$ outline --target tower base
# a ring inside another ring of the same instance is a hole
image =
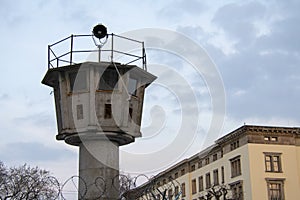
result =
[[[118,199],[119,193],[119,145],[108,140],[93,140],[89,141],[83,141],[79,146],[79,178],[80,176],[79,186],[78,199],[92,200],[93,199],[114,200]]]

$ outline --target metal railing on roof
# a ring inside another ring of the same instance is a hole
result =
[[[131,64],[135,64],[142,67],[145,70],[147,70],[146,65],[146,54],[144,44],[144,42],[111,33],[113,34],[107,34],[105,43],[101,43],[100,39],[99,41],[102,45],[98,45],[94,42],[98,39],[93,36],[95,35],[89,34],[75,35],[73,34],[48,46],[48,69],[54,68],[81,63],[85,61],[98,61],[119,62],[125,65]]]

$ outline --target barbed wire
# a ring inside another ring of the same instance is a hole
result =
[[[93,182],[89,185],[81,176],[72,176],[62,183],[60,183],[54,176],[49,176],[38,178],[34,176],[27,175],[23,177],[12,178],[6,177],[7,178],[0,177],[0,200],[30,199],[34,199],[38,200],[42,199],[64,200],[71,200],[75,199],[86,200],[88,192],[92,189],[97,191],[97,194],[94,200],[102,199],[102,198],[107,197],[112,193],[117,194],[116,200],[167,200],[171,199],[177,200],[181,194],[181,188],[179,183],[173,179],[169,179],[168,183],[162,185],[158,184],[159,180],[155,178],[150,178],[143,174],[133,177],[126,175],[120,174],[110,179],[105,179],[100,176],[95,178]],[[19,179],[17,184],[14,179]],[[78,186],[80,183],[80,189]],[[115,199],[110,197],[109,197],[111,199]]]

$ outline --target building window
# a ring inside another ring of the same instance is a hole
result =
[[[221,153],[221,158],[222,158],[224,153],[222,148]]]
[[[200,192],[204,190],[203,181],[203,176],[200,176],[198,179],[199,184],[198,182],[199,186],[199,192]]]
[[[181,175],[182,177],[185,173],[185,169],[182,169],[181,171]]]
[[[239,147],[239,140],[236,141],[232,142],[234,143],[231,143],[230,147],[231,151]]]
[[[277,142],[278,141],[278,137],[274,136],[264,136],[264,140],[266,141]]]
[[[213,175],[214,185],[218,185],[219,183],[218,169],[216,169],[213,171]]]
[[[98,87],[99,90],[105,90],[109,91],[114,90],[114,89],[117,85],[119,77],[117,71],[113,68],[106,68],[104,72],[101,74],[100,72],[100,79]]]
[[[178,178],[178,172],[176,172],[174,176],[175,176],[175,179]]]
[[[270,137],[268,136],[264,136],[264,140],[266,141],[270,141]]]
[[[206,187],[207,189],[211,187],[211,182],[210,173],[207,173],[206,176]]]
[[[268,193],[268,200],[284,200],[284,179],[266,179],[267,183]]]
[[[163,184],[166,184],[166,179],[163,179]]]
[[[231,165],[231,176],[232,178],[238,176],[242,174],[241,171],[241,163],[240,156],[237,156],[237,157],[230,159]]]
[[[232,199],[237,200],[243,200],[243,186],[242,181],[240,181],[230,184],[230,186],[232,194]]]
[[[208,156],[205,160],[205,165],[207,165],[211,162],[210,161]]]
[[[213,161],[216,161],[217,159],[217,154],[214,154],[213,157]]]
[[[87,88],[87,80],[86,71],[79,71],[77,72],[70,72],[69,75],[70,88],[71,92],[76,92],[84,90],[88,89]]]
[[[111,104],[105,104],[104,113],[104,117],[105,119],[109,119],[112,118],[112,111]]]
[[[168,199],[171,200],[173,199],[173,193],[172,189],[169,189],[168,192]]]
[[[185,197],[186,195],[185,187],[185,183],[182,183],[181,186],[182,193],[182,197]]]
[[[201,159],[198,163],[198,168],[201,168],[202,166],[202,161]]]
[[[224,170],[224,166],[221,167],[221,172],[222,184],[225,182],[225,175]]]
[[[191,167],[191,171],[195,171],[195,165],[192,165]]]
[[[193,179],[191,185],[192,183],[192,194],[195,194],[197,192],[196,187],[197,189],[196,184],[196,179]]]
[[[177,186],[175,186],[175,194],[176,198],[179,193],[179,187]]]
[[[264,153],[265,155],[265,168],[266,172],[282,172],[281,163],[281,153]]]

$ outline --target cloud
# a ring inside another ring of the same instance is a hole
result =
[[[229,116],[240,119],[252,116],[254,120],[260,117],[273,118],[285,117],[290,118],[299,119],[299,107],[297,102],[300,96],[297,80],[299,80],[300,72],[298,65],[300,58],[300,45],[296,35],[300,35],[299,23],[300,15],[292,8],[296,3],[289,5],[263,4],[253,0],[252,2],[227,4],[219,8],[216,12],[211,22],[219,31],[212,33],[201,31],[202,38],[195,37],[199,43],[203,45],[217,65],[221,73],[225,85],[227,96],[227,112]],[[191,26],[183,29],[189,33],[195,33],[202,29]],[[282,7],[293,12],[284,13]],[[225,53],[228,46],[232,53]],[[214,42],[204,42],[203,37],[208,41],[216,41]],[[218,40],[222,41],[224,45],[221,45]]]
[[[207,6],[203,1],[191,0],[187,3],[186,1],[182,0],[178,0],[176,1],[172,1],[159,10],[158,14],[162,17],[173,21],[176,20],[181,20],[186,16],[192,16],[202,14],[200,13],[206,10],[204,9],[208,7]]]
[[[217,10],[213,19],[212,22],[222,29],[229,39],[236,40],[242,44],[250,42],[256,36],[257,30],[254,22],[260,20],[264,18],[265,12],[265,7],[261,4],[256,1],[253,1],[248,3],[240,4],[235,3],[227,4]],[[242,46],[239,47],[242,48]]]

